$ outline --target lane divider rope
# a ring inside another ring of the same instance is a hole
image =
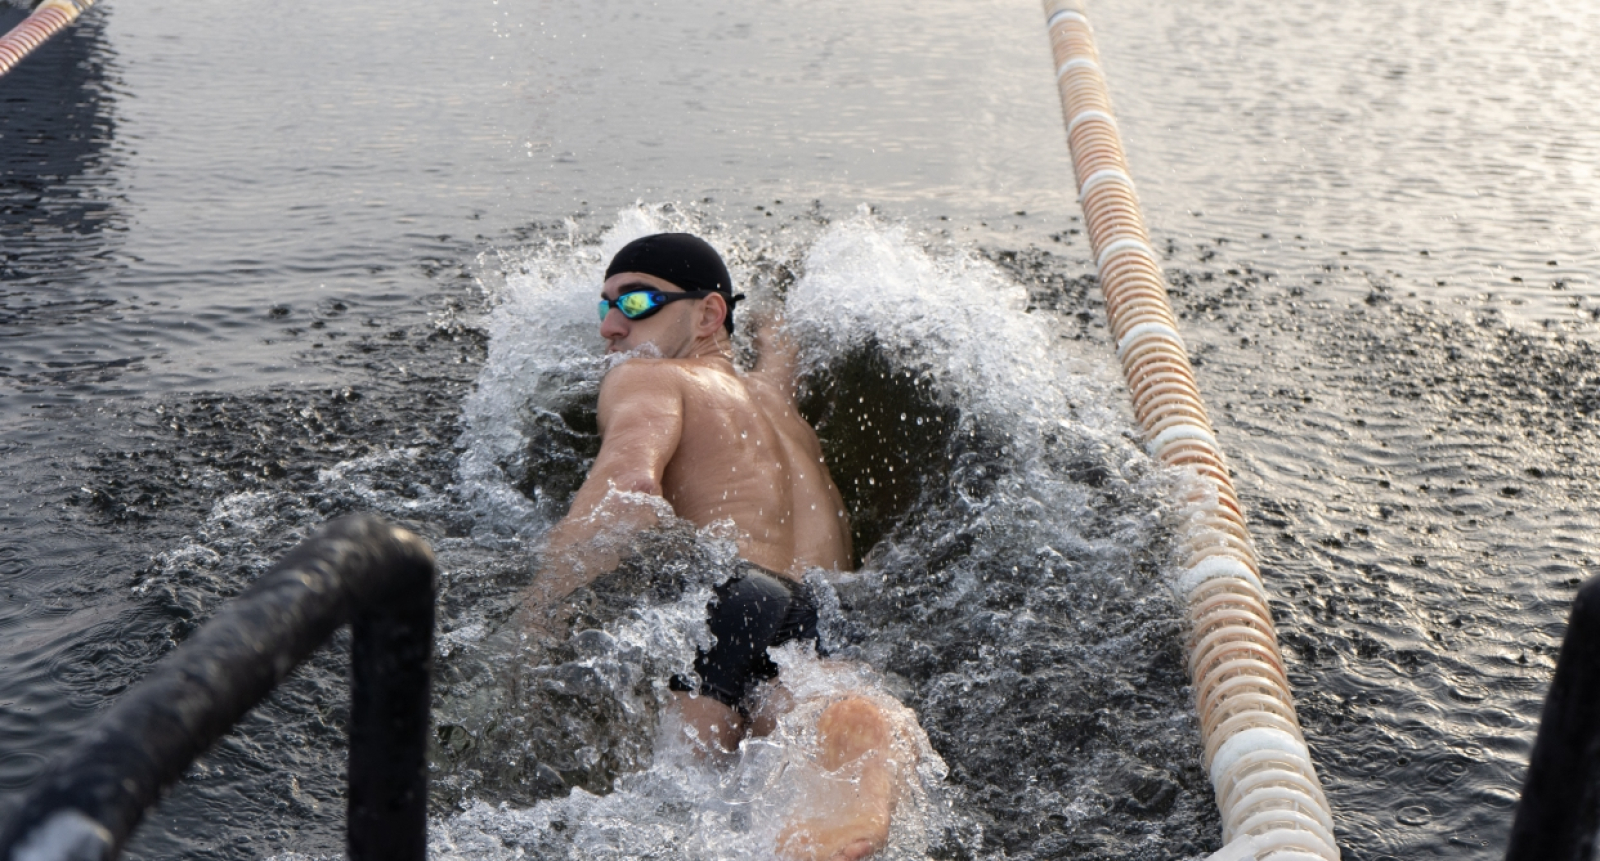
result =
[[[93,4],[96,0],[45,0],[37,5],[29,16],[0,38],[0,76],[4,76],[25,57],[56,33],[68,26]]]
[[[1298,722],[1253,543],[1222,452],[1200,395],[1132,182],[1087,15],[1080,0],[1043,0],[1074,170],[1113,339],[1150,452],[1165,465],[1191,468],[1199,481],[1190,502],[1194,511],[1181,537],[1185,566],[1175,585],[1187,608],[1187,646],[1208,769],[1221,813],[1228,857],[1281,861],[1340,861],[1332,815]]]

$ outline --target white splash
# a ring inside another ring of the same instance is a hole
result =
[[[989,262],[959,249],[938,257],[917,243],[903,227],[884,225],[865,213],[826,230],[805,256],[804,275],[787,295],[787,319],[802,346],[802,362],[809,367],[823,366],[835,356],[874,340],[908,369],[932,378],[949,399],[975,418],[1011,424],[1013,420],[1057,426],[1071,416],[1075,430],[1114,434],[1127,425],[1111,405],[1119,401],[1110,391],[1118,382],[1101,362],[1084,362],[1062,348],[1047,316],[1028,313],[1026,289]]]
[[[1104,364],[1073,359],[1044,315],[1028,314],[1026,290],[992,264],[968,250],[930,251],[906,231],[864,215],[827,227],[792,265],[801,273],[784,297],[787,320],[806,369],[815,371],[874,338],[898,371],[919,375],[961,411],[963,426],[979,425],[1000,440],[1012,469],[987,499],[959,501],[980,518],[992,518],[1034,554],[1116,557],[1119,538],[1098,539],[1089,551],[1071,523],[1091,502],[1084,487],[1046,463],[1066,438],[1104,451],[1121,481],[1136,483],[1148,472],[1148,459],[1126,439],[1117,379]],[[732,763],[708,764],[695,757],[671,724],[662,726],[650,765],[601,797],[580,790],[524,808],[470,800],[459,813],[431,823],[430,854],[435,859],[591,858],[769,859],[793,804],[795,788],[805,782],[807,738],[823,705],[853,691],[909,719],[887,682],[862,663],[846,668],[785,648],[779,658],[785,683],[798,691],[801,704],[769,739],[747,740]],[[592,396],[605,367],[593,308],[606,260],[625,243],[653,231],[702,228],[659,208],[626,209],[594,245],[570,237],[497,257],[503,278],[491,286],[488,358],[476,390],[465,402],[456,490],[479,524],[478,540],[536,544],[565,501],[530,499],[518,487],[527,469],[529,416],[585,391]],[[901,721],[896,754],[916,778],[894,821],[891,845],[878,858],[922,858],[935,833],[953,818],[941,795],[945,766],[913,720]],[[641,615],[626,634],[638,648],[688,653],[681,608],[698,612],[701,595],[653,620]],[[719,241],[713,230],[712,241],[726,252],[737,283],[746,284],[751,254],[736,241]],[[975,571],[958,573],[949,603],[984,588]],[[1005,555],[1015,547],[979,545],[972,558]],[[889,547],[888,555],[926,553],[928,547]],[[1018,632],[1030,624],[1025,611],[1014,620]],[[1121,589],[1114,575],[1095,588]],[[754,297],[757,304],[779,301],[771,293]],[[849,579],[858,583],[872,578],[869,570]],[[471,629],[461,639],[476,641],[482,633]],[[1149,528],[1149,517],[1128,528]]]

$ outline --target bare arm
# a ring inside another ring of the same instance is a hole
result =
[[[569,593],[616,567],[621,557],[614,540],[655,525],[663,512],[671,510],[662,495],[662,477],[681,440],[684,411],[680,383],[673,368],[646,360],[633,360],[613,368],[601,384],[597,416],[603,444],[566,517],[550,531],[543,568],[524,597],[523,615],[540,614]]]
[[[781,313],[775,311],[752,320],[754,327],[753,343],[756,353],[756,363],[752,373],[761,377],[791,401],[795,398],[798,367],[798,345],[785,327]]]

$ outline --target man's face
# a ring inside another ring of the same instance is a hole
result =
[[[677,358],[687,356],[694,341],[692,321],[699,299],[671,302],[644,319],[631,320],[615,307],[609,309],[600,324],[600,334],[607,342],[607,353],[633,351],[646,344],[653,345],[662,357]],[[612,301],[624,293],[648,289],[668,293],[686,292],[667,280],[646,273],[624,272],[612,276],[603,283],[601,297]]]

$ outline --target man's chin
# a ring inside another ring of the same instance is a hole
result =
[[[608,356],[616,356],[620,358],[665,358],[662,350],[655,344],[647,342],[632,346],[619,345],[614,343],[607,345],[606,352]]]

